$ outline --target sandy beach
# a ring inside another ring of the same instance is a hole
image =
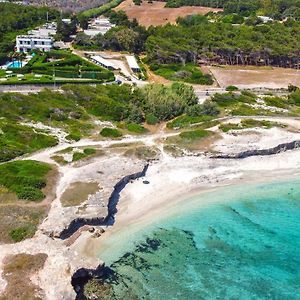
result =
[[[241,160],[217,160],[206,157],[189,157],[173,159],[167,159],[150,165],[147,175],[143,178],[132,183],[122,192],[115,225],[107,231],[100,240],[91,240],[88,235],[83,236],[78,241],[81,245],[81,250],[83,255],[101,257],[101,251],[109,252],[110,247],[115,248],[119,236],[124,229],[129,237],[139,230],[173,214],[177,214],[188,205],[187,201],[191,201],[194,196],[211,192],[223,187],[237,185],[264,183],[283,180],[291,178],[299,178],[300,172],[300,150],[287,152],[268,157],[254,157]],[[208,197],[199,204],[204,207],[213,203],[214,199]],[[149,184],[144,184],[143,180],[149,181]]]

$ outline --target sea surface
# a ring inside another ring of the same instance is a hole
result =
[[[181,299],[237,299],[241,300],[256,299],[300,299],[300,180],[293,179],[288,181],[228,187],[187,199],[174,208],[174,212],[167,217],[158,220],[151,225],[140,229],[131,227],[114,237],[114,243],[111,239],[108,251],[102,251],[99,255],[107,264],[112,272],[104,280],[105,287],[102,299],[145,299],[158,300]]]

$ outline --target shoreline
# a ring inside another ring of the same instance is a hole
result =
[[[138,243],[143,241],[147,237],[149,233],[158,228],[161,221],[167,221],[175,217],[186,214],[190,211],[201,210],[213,205],[229,203],[232,199],[228,197],[229,188],[233,187],[233,194],[232,196],[235,200],[237,195],[244,196],[242,191],[240,195],[240,189],[246,184],[248,189],[252,186],[255,188],[269,184],[277,183],[300,179],[300,168],[291,170],[285,169],[276,171],[271,175],[264,171],[260,178],[257,178],[256,173],[249,171],[242,177],[207,187],[197,187],[193,189],[188,189],[179,195],[177,191],[161,200],[156,203],[158,205],[149,209],[148,213],[137,216],[137,213],[130,215],[126,214],[127,201],[130,201],[128,191],[123,191],[120,199],[119,212],[117,216],[115,226],[110,228],[102,238],[92,245],[90,239],[86,236],[81,238],[81,243],[87,244],[90,252],[89,254],[97,257],[102,261],[99,265],[92,269],[87,269],[83,268],[74,273],[72,279],[72,284],[79,292],[80,296],[85,283],[92,278],[104,278],[110,274],[114,274],[114,270],[109,266],[120,259],[124,255],[133,251]],[[227,197],[224,198],[218,194],[223,189]],[[204,197],[208,195],[207,201]]]
[[[48,162],[53,162],[51,157],[54,153],[67,147],[90,146],[100,146],[106,149],[106,156],[96,157],[80,164],[57,165],[62,175],[56,189],[56,199],[52,202],[49,214],[41,224],[34,237],[15,244],[5,244],[1,246],[0,265],[0,281],[3,285],[0,290],[4,291],[6,282],[3,276],[4,257],[9,254],[27,253],[31,254],[44,253],[48,255],[45,265],[32,279],[43,291],[46,299],[53,300],[59,297],[69,300],[76,297],[76,290],[71,284],[71,279],[85,270],[89,272],[98,271],[106,260],[104,251],[114,250],[122,240],[118,239],[125,230],[128,238],[134,238],[138,231],[176,213],[189,208],[190,198],[232,186],[255,183],[263,183],[300,177],[300,148],[264,156],[253,156],[241,159],[230,158],[222,159],[214,158],[211,154],[217,151],[224,153],[239,153],[245,150],[270,149],[284,143],[299,140],[300,121],[296,119],[282,120],[291,126],[292,131],[275,128],[271,129],[256,129],[237,135],[223,134],[222,139],[212,144],[212,153],[200,152],[196,155],[188,155],[177,157],[170,156],[164,149],[163,139],[178,134],[178,132],[157,132],[152,135],[130,138],[126,137],[117,141],[100,141],[86,140],[69,144],[62,143],[56,147],[32,154],[25,158]],[[62,240],[58,237],[62,230],[68,226],[72,220],[79,218],[91,218],[100,214],[107,215],[108,201],[113,191],[113,187],[125,176],[141,171],[146,161],[134,157],[130,159],[109,146],[126,142],[133,143],[138,140],[148,147],[156,146],[160,154],[159,159],[151,162],[145,177],[129,182],[121,192],[114,226],[86,227],[73,238]],[[83,182],[99,182],[99,191],[77,206],[66,207],[62,206],[61,197],[71,184],[78,181]],[[213,203],[209,198],[202,202],[203,207]]]
[[[98,240],[93,240],[87,235],[82,235],[79,239],[80,248],[81,252],[90,257],[97,257],[102,263],[106,263],[101,254],[104,252],[109,252],[109,249],[118,247],[115,243],[124,231],[129,232],[134,235],[135,233],[153,225],[160,220],[169,218],[179,214],[193,206],[194,198],[219,191],[221,189],[246,185],[254,185],[254,186],[276,182],[281,182],[300,178],[300,167],[292,169],[287,169],[272,170],[271,175],[268,170],[261,170],[259,179],[256,171],[247,171],[239,174],[235,177],[208,184],[203,183],[189,186],[188,184],[178,185],[175,189],[167,183],[162,189],[165,193],[164,197],[155,198],[156,190],[151,193],[141,202],[136,202],[131,193],[139,193],[139,188],[140,182],[135,182],[128,186],[121,194],[120,202],[118,206],[118,212],[114,226],[109,228],[103,236]],[[207,199],[201,203],[197,203],[197,207],[203,206],[203,208],[219,202],[219,200]],[[141,180],[149,180],[151,186],[151,179],[147,176]],[[150,173],[153,165],[149,166]]]

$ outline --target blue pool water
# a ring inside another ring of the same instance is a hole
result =
[[[104,280],[102,295],[103,299],[149,299],[153,300],[170,299],[237,299],[241,300],[260,299],[297,300],[300,296],[300,180],[225,188],[186,200],[184,209],[178,207],[178,212],[146,229],[141,230],[140,234],[135,233],[133,238],[124,231],[119,237],[115,248],[111,247],[109,253],[100,253],[100,257],[107,261],[114,275]],[[214,200],[214,204],[203,207],[201,202],[208,199]]]
[[[10,62],[6,64],[7,68],[22,68],[22,62],[20,61],[12,61],[14,62]]]

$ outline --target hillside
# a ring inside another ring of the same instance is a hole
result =
[[[44,6],[48,6],[63,10],[64,11],[68,11],[77,12],[85,10],[99,6],[108,2],[107,0],[29,0],[28,2],[33,5]]]

